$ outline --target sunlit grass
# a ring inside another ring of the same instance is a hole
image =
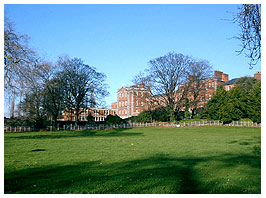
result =
[[[260,145],[261,132],[260,128],[237,127],[224,127],[171,128],[160,128],[156,127],[109,130],[45,132],[11,133],[5,133],[4,165],[5,169],[4,187],[5,193],[114,193],[236,193],[261,193],[261,168]]]

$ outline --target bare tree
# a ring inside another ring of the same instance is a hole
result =
[[[142,73],[135,77],[134,82],[145,82],[149,85],[151,93],[151,102],[158,104],[159,101],[163,101],[169,113],[170,121],[175,121],[175,112],[178,111],[179,105],[177,98],[177,93],[179,85],[185,82],[185,75],[190,63],[190,57],[172,52],[167,54],[164,56],[149,61],[149,67],[146,71],[146,76]]]
[[[205,97],[206,84],[204,80],[212,76],[212,67],[209,62],[205,60],[201,60],[199,61],[193,60],[187,70],[188,82],[185,86],[186,86],[187,90],[185,93],[185,97],[188,98],[191,111],[191,113],[192,119],[196,112],[198,105],[201,100],[201,99]]]
[[[12,24],[7,17],[5,17],[4,26],[4,78],[5,94],[11,98],[10,115],[12,117],[14,117],[15,107],[15,103],[17,95],[20,95],[20,101],[23,93],[25,79],[27,79],[32,70],[32,67],[34,67],[37,61],[36,54],[33,50],[28,47],[28,43],[29,37],[26,35],[21,35],[16,33],[13,22]]]
[[[79,116],[81,112],[80,110],[87,107],[91,100],[99,102],[101,102],[104,97],[108,95],[107,86],[105,83],[106,76],[102,73],[96,71],[96,68],[92,67],[88,65],[84,64],[82,60],[77,58],[71,59],[68,57],[60,57],[58,63],[59,66],[63,68],[63,77],[65,85],[64,88],[64,99],[66,107],[69,112],[74,108],[74,112],[76,124],[79,120]],[[93,98],[91,93],[93,90]]]
[[[242,45],[242,49],[238,51],[236,51],[240,54],[244,52],[247,57],[250,58],[250,68],[254,68],[252,67],[257,64],[261,59],[261,5],[259,4],[243,4],[239,9],[239,13],[237,13],[235,17],[234,15],[233,21],[238,24],[240,28],[240,32],[236,39],[240,40]]]

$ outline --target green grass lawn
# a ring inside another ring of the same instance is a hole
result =
[[[110,193],[114,194],[119,193],[125,194],[130,193],[165,193],[170,194],[187,193],[191,194],[198,193],[244,193],[261,193],[261,128],[227,127],[218,126],[216,127],[171,128],[148,127],[127,129],[82,131],[40,132],[4,133],[4,193],[95,193],[99,194]]]

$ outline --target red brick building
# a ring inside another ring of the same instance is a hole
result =
[[[195,109],[200,108],[205,106],[208,101],[216,91],[218,85],[224,84],[224,83],[228,81],[228,74],[224,74],[223,72],[219,71],[214,71],[214,76],[210,78],[204,79],[202,79],[198,81],[193,76],[189,76],[189,82],[185,84],[183,84],[178,87],[178,91],[176,93],[176,102],[179,101],[184,94],[184,92],[187,92],[184,98],[188,98],[190,102],[190,106]],[[163,97],[155,96],[155,100],[159,102],[158,106],[164,106],[165,104],[164,99]],[[197,98],[194,99],[193,89],[195,90],[199,90]],[[185,109],[185,105],[184,100],[182,105],[181,103],[181,110],[184,111]],[[193,102],[190,101],[198,101],[194,103],[196,104],[197,102],[197,107],[193,107]]]
[[[102,108],[82,108],[80,109],[79,120],[82,121],[87,121],[87,118],[90,113],[94,118],[94,121],[98,122],[100,121],[104,121],[108,115],[115,115],[116,113],[116,109]],[[73,110],[72,112],[66,111],[64,113],[64,121],[75,121],[75,111]]]
[[[124,119],[132,116],[136,116],[141,112],[148,109],[148,105],[147,103],[150,96],[150,93],[143,83],[139,85],[135,85],[128,87],[124,87],[120,88],[117,92],[117,102],[112,104],[112,108],[116,107],[117,113],[117,115]]]
[[[234,87],[236,86],[236,81],[240,78],[235,78],[233,79],[232,79],[229,81],[225,83],[223,84],[225,85],[223,85],[226,91],[228,91]],[[257,72],[254,74],[254,78],[258,80],[261,80],[261,72]]]
[[[261,80],[261,72],[257,72],[254,74],[254,78],[258,80]]]
[[[150,92],[148,88],[147,89],[143,83],[139,85],[135,85],[128,87],[124,87],[124,86],[117,91],[117,102],[111,103],[111,109],[107,108],[94,108],[80,109],[81,112],[79,117],[80,121],[86,121],[89,114],[93,116],[96,122],[100,121],[104,121],[108,115],[117,115],[124,119],[133,116],[137,116],[141,112],[149,109],[149,105],[152,100],[153,104],[156,100],[158,106],[165,106],[165,99],[161,96],[155,96],[151,97]],[[214,71],[214,76],[206,79],[201,79],[199,87],[200,91],[196,99],[197,101],[197,107],[193,107],[190,103],[191,108],[197,109],[204,107],[211,98],[216,91],[218,85],[223,85],[226,91],[228,91],[234,87],[236,82],[237,78],[229,80],[229,75],[220,71]],[[185,89],[191,90],[196,85],[193,81],[193,76],[189,76],[189,83],[180,85],[176,94],[176,101],[180,99],[181,95]],[[75,121],[74,112],[71,113],[65,112],[64,117],[65,122],[68,120]],[[194,100],[193,92],[189,90],[186,96],[190,101]],[[261,72],[257,72],[254,74],[254,78],[261,79]],[[185,111],[185,105],[183,103],[180,110]],[[157,108],[154,105],[153,108]]]

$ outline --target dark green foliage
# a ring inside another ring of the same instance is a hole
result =
[[[112,116],[114,115],[108,115],[105,120],[106,124],[111,125],[117,124],[121,124],[123,121],[123,119],[116,115]]]
[[[168,122],[170,119],[170,114],[167,107],[165,107],[161,106],[153,110],[145,111],[141,112],[138,116],[132,117],[128,119],[127,120],[127,121],[130,120],[133,122],[146,123],[146,122],[149,123],[153,121],[158,122]]]
[[[227,103],[228,99],[228,94],[224,88],[222,87],[224,86],[218,86],[216,92],[211,99],[211,100],[208,101],[207,106],[207,118],[217,120],[221,119],[220,115],[221,107],[222,107]]]
[[[156,109],[152,111],[153,120],[159,122],[168,122],[169,120],[169,115],[165,107],[160,107],[156,108]]]
[[[249,92],[247,103],[247,112],[248,118],[249,118],[254,122],[256,122],[260,123],[261,121],[261,81],[259,81],[254,85],[254,89]]]
[[[152,112],[150,111],[145,111],[141,112],[136,118],[136,121],[142,123],[148,123],[152,122]]]
[[[257,80],[258,79],[256,79],[252,77],[243,77],[236,80],[237,87],[238,86],[240,86],[243,90],[246,94],[247,93],[252,90]]]
[[[216,92],[211,99],[207,104],[207,111],[202,114],[201,118],[206,118],[223,121],[225,123],[229,123],[235,120],[239,120],[242,118],[249,118],[255,122],[261,122],[261,89],[260,82],[253,78],[245,77],[239,79],[236,84],[236,87],[227,92],[222,86],[218,87]]]
[[[190,105],[189,104],[189,100],[187,97],[185,100],[185,114],[184,112],[185,119],[190,119],[191,117],[191,115],[189,111]]]
[[[185,118],[185,114],[184,111],[176,111],[175,113],[176,119],[177,121],[181,120]]]
[[[94,123],[94,118],[90,112],[87,117],[87,121],[90,125],[90,123]]]

